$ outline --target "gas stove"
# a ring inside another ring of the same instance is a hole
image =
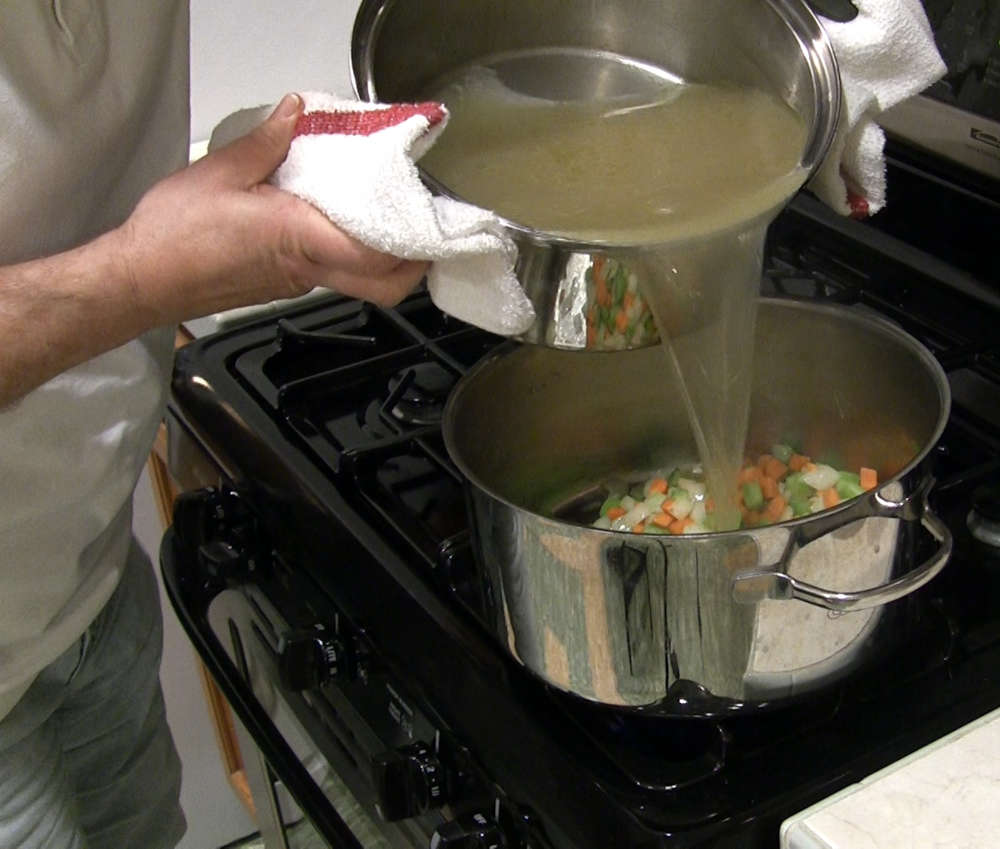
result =
[[[1000,203],[961,179],[927,175],[919,160],[897,150],[891,158],[890,186],[915,202],[865,223],[838,218],[804,193],[771,226],[762,291],[767,296],[827,300],[894,320],[931,350],[947,373],[954,398],[948,426],[935,452],[932,504],[955,535],[954,554],[941,575],[912,596],[891,604],[902,636],[848,678],[792,703],[721,718],[668,718],[596,705],[552,689],[518,666],[484,626],[495,604],[477,569],[466,512],[465,483],[446,453],[439,428],[444,404],[455,381],[503,340],[442,315],[421,292],[389,311],[332,295],[198,340],[179,351],[168,418],[171,471],[184,489],[160,552],[165,583],[183,626],[242,723],[245,760],[259,759],[254,797],[268,846],[294,846],[298,830],[331,847],[512,847],[550,849],[605,847],[776,847],[782,820],[1000,705],[1000,554],[995,547],[1000,459],[1000,289],[981,232],[996,232]],[[925,219],[942,216],[943,239]]]

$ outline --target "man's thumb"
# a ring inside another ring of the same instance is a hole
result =
[[[266,180],[284,160],[287,155],[303,105],[301,97],[296,94],[286,94],[266,119],[249,132],[223,147],[225,162],[224,168],[240,183],[248,187]]]

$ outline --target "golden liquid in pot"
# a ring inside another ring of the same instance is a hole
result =
[[[682,397],[699,449],[708,487],[716,504],[715,525],[719,531],[739,526],[734,482],[743,459],[748,414],[756,308],[767,224],[805,178],[799,162],[807,131],[801,118],[778,98],[760,90],[659,79],[635,94],[584,100],[562,100],[521,94],[505,86],[494,68],[479,65],[427,92],[427,97],[446,103],[451,116],[447,128],[419,164],[435,179],[461,199],[492,210],[509,221],[553,235],[610,245],[607,252],[634,273],[659,329],[668,368],[679,376]]]

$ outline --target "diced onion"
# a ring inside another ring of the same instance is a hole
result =
[[[630,529],[640,522],[646,519],[651,512],[644,502],[640,502],[626,512],[624,515],[613,521],[612,526],[613,530],[625,530]]]
[[[804,472],[801,479],[810,486],[817,490],[829,489],[835,485],[839,476],[839,472],[831,466],[823,464],[817,464],[815,468]]]
[[[683,519],[689,516],[693,508],[693,502],[689,495],[684,491],[680,491],[675,496],[671,496],[672,504],[669,508],[669,512],[677,519]]]
[[[692,497],[699,498],[705,498],[706,487],[703,482],[693,480],[689,478],[679,477],[677,483],[678,486],[690,493]]]

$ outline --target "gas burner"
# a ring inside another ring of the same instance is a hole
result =
[[[384,406],[395,419],[405,424],[422,426],[440,424],[444,408],[449,393],[457,377],[436,362],[427,362],[414,365],[394,375],[389,382],[390,395]]]

